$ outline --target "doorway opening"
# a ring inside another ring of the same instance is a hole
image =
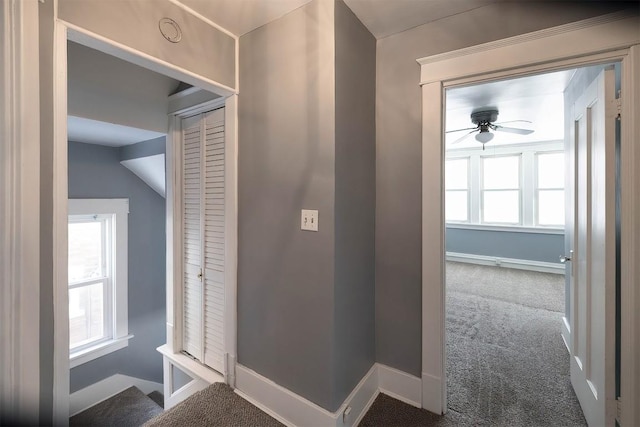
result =
[[[158,410],[183,385],[198,382],[193,372],[165,362],[167,357],[183,351],[182,329],[173,337],[166,326],[176,325],[188,330],[185,321],[174,316],[188,316],[180,304],[188,305],[183,296],[185,284],[178,276],[184,249],[182,235],[197,239],[212,230],[194,231],[178,222],[189,209],[182,209],[186,192],[179,187],[186,177],[175,177],[189,161],[183,151],[185,131],[176,116],[196,116],[196,109],[227,111],[230,118],[236,115],[235,95],[226,90],[213,90],[213,83],[177,68],[171,69],[139,59],[130,52],[121,56],[116,48],[64,28],[64,42],[59,39],[59,55],[66,81],[57,83],[60,92],[58,121],[66,139],[55,142],[66,149],[64,185],[68,185],[68,220],[56,226],[66,238],[64,254],[59,254],[67,282],[57,287],[56,336],[57,399],[69,408],[59,415],[60,420],[75,415],[80,423],[91,422],[91,406],[132,387],[137,387],[136,399],[149,397],[156,403],[140,404],[141,409],[158,403]],[[224,133],[224,119],[213,129],[206,128],[208,139],[206,158],[216,165],[205,164],[217,175],[207,175],[207,183],[196,183],[205,195],[214,193],[216,207],[231,206],[224,219],[216,221],[216,226],[232,230],[235,219],[235,200],[235,130]],[[219,298],[219,348],[235,355],[235,322],[228,310],[235,302],[233,295]],[[227,230],[216,230],[217,245],[222,245],[223,258],[216,257],[216,270],[235,260],[232,252],[235,236]],[[235,271],[229,268],[228,276],[234,279],[218,281],[221,287],[235,287]],[[226,372],[215,372],[216,381],[226,381]],[[203,314],[200,322],[210,324],[211,320]],[[204,368],[205,361],[197,362],[190,362]],[[185,187],[189,190],[195,185],[190,181]],[[211,331],[202,326],[202,335]],[[216,255],[207,253],[209,262]]]
[[[570,252],[577,246],[575,201],[578,193],[574,142],[577,126],[575,107],[578,98],[610,65],[594,65],[577,69],[570,69],[478,84],[448,88],[445,93],[445,248],[446,318],[445,323],[448,408],[456,414],[494,424],[509,420],[524,424],[561,424],[584,425],[594,415],[581,412],[586,403],[569,364],[577,359],[570,324],[583,322],[572,316],[572,310],[580,309]],[[612,331],[617,327],[609,321],[607,328]],[[608,388],[612,384],[603,382],[598,386]],[[604,322],[604,317],[588,323]],[[619,65],[616,82],[619,90]]]

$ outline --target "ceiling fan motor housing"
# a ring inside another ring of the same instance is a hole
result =
[[[498,116],[498,110],[485,110],[481,111],[478,111],[471,113],[471,120],[473,124],[480,125],[487,125],[496,121]]]

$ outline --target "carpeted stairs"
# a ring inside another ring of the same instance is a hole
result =
[[[129,427],[140,426],[149,420],[163,412],[162,406],[155,402],[163,400],[161,393],[153,392],[150,397],[146,395],[136,387],[131,387],[71,417],[69,421],[70,426],[114,427],[112,426]]]

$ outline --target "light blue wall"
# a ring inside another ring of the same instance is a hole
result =
[[[119,148],[69,142],[69,198],[129,198],[128,276],[129,333],[134,335],[127,347],[72,369],[70,376],[70,392],[74,392],[98,381],[118,373],[162,383],[162,357],[155,349],[166,342],[165,329],[166,316],[165,307],[165,200],[135,175],[120,164],[121,157]]]
[[[555,234],[527,232],[476,230],[462,229],[447,227],[446,232],[446,251],[459,253],[534,261],[558,263],[560,255],[564,253],[564,234]]]

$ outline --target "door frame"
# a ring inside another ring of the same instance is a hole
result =
[[[169,63],[60,19],[56,15],[55,20],[53,53],[54,63],[53,91],[54,95],[53,186],[53,227],[54,267],[53,290],[54,307],[53,418],[54,423],[67,423],[69,415],[69,392],[70,372],[69,361],[68,274],[67,270],[68,196],[67,89],[67,41],[73,41],[126,61],[217,94],[224,98],[233,131],[228,134],[228,142],[233,148],[233,161],[236,162],[237,142],[237,88],[231,88],[184,68]],[[230,251],[234,256],[229,261],[229,276],[234,276],[229,285],[234,288],[229,293],[225,306],[229,312],[225,314],[226,352],[235,360],[237,340],[236,310],[237,244],[237,168],[235,162],[230,171],[232,175],[230,182],[233,202],[226,213],[231,213],[233,219],[227,230],[230,241]],[[174,237],[172,212],[175,208],[169,196],[176,180],[171,170],[172,139],[168,132],[166,156],[168,163],[166,172],[168,193],[166,202],[167,264],[166,300],[168,337],[173,342],[169,326],[173,316],[173,274],[172,263],[174,259],[172,247]],[[237,56],[239,39],[232,35],[235,40]],[[216,25],[206,22],[218,29]]]
[[[640,188],[640,147],[634,146],[633,141],[640,141],[640,123],[632,119],[640,114],[640,33],[636,30],[640,25],[640,18],[628,12],[620,12],[424,58],[417,60],[421,67],[422,105],[422,396],[422,407],[439,415],[447,411],[445,359],[445,258],[444,173],[445,148],[444,132],[445,89],[452,86],[482,83],[490,80],[577,67],[598,63],[620,61],[622,65],[622,144],[621,185],[622,189],[621,292],[622,305],[621,370],[621,425],[635,425],[640,423],[640,409],[632,403],[640,400],[640,359],[640,314],[633,309],[640,306],[640,291],[635,284],[640,282],[640,198],[633,192],[633,188]]]
[[[0,335],[2,339],[0,351],[0,421],[39,424],[41,401],[46,402],[40,380],[40,303],[40,246],[41,240],[40,215],[40,120],[38,22],[39,10],[37,1],[8,0],[0,3],[0,118],[0,180],[0,292]]]

